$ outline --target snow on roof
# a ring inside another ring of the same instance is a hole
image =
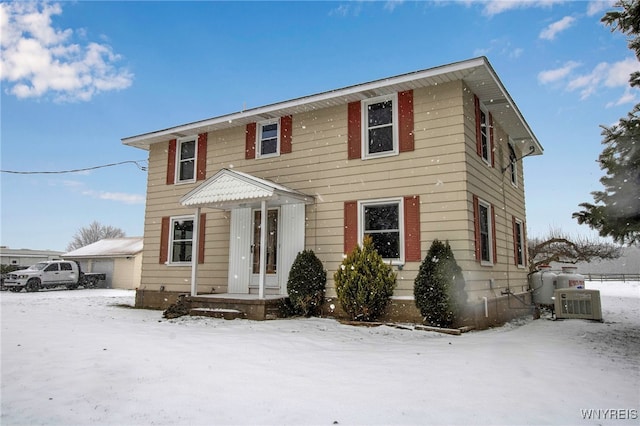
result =
[[[195,206],[217,208],[228,208],[242,203],[247,205],[264,200],[269,200],[272,205],[301,202],[309,204],[314,202],[314,198],[279,184],[245,173],[224,168],[199,186],[185,195],[180,201],[183,206]]]
[[[73,258],[106,257],[117,257],[132,256],[141,252],[143,248],[143,237],[126,237],[124,238],[103,239],[96,242],[64,254],[64,257]]]

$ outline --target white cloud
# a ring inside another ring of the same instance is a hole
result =
[[[559,68],[543,71],[538,74],[538,79],[542,84],[546,84],[554,82],[562,79],[570,74],[572,70],[579,66],[580,64],[573,61],[569,61]]]
[[[564,0],[490,0],[482,2],[484,5],[483,14],[490,16],[496,15],[513,9],[536,8],[548,8],[556,4],[564,3]]]
[[[553,23],[543,29],[538,37],[545,40],[551,40],[555,39],[556,35],[561,32],[569,28],[575,23],[576,19],[570,16],[566,16],[560,20]]]
[[[88,195],[92,197],[104,200],[108,200],[120,202],[126,204],[144,204],[146,198],[142,195],[117,192],[91,191],[86,191],[82,194]]]
[[[392,11],[397,7],[403,4],[404,2],[404,0],[389,0],[385,2],[384,8],[385,10]]]
[[[1,32],[0,79],[8,92],[19,98],[36,98],[51,95],[57,101],[87,101],[100,92],[125,89],[132,84],[133,75],[127,69],[115,67],[115,63],[121,59],[109,45],[90,42],[83,46],[73,39],[74,33],[72,29],[58,29],[53,24],[51,17],[62,14],[62,7],[58,4],[27,2],[0,3],[0,22]]]
[[[631,102],[628,99],[635,99],[635,95],[629,89],[629,79],[632,72],[640,71],[640,64],[633,56],[614,63],[601,62],[596,65],[590,72],[579,74],[573,72],[581,65],[571,61],[559,68],[540,72],[538,76],[539,83],[546,84],[560,82],[564,84],[566,90],[572,92],[577,90],[580,94],[580,99],[584,100],[600,90],[604,88],[612,88],[627,87],[624,95],[614,103],[609,102],[609,105]]]
[[[617,0],[607,0],[605,1],[599,0],[595,1],[589,1],[587,7],[587,16],[593,16],[599,14],[607,10],[612,9]]]
[[[638,103],[638,99],[635,92],[632,92],[632,90],[629,86],[625,91],[623,95],[618,99],[616,101],[607,103],[606,107],[608,108],[622,105],[626,104],[630,104],[634,105]]]

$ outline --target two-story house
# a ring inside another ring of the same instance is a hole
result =
[[[268,105],[122,139],[123,144],[149,151],[149,163],[141,286],[137,290],[136,306],[162,309],[175,301],[178,294],[219,294],[262,300],[285,295],[288,272],[298,252],[312,248],[328,271],[327,298],[335,296],[333,276],[346,254],[368,234],[379,252],[397,270],[397,287],[389,317],[407,320],[420,318],[412,300],[414,280],[421,262],[434,239],[448,240],[465,275],[469,304],[478,322],[495,323],[527,310],[526,223],[522,157],[542,154],[542,147],[487,59],[481,57]]]

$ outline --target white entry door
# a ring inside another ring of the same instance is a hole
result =
[[[278,276],[279,254],[279,209],[275,208],[267,210],[266,231],[266,245],[265,256],[266,272],[265,287],[270,288],[279,288]],[[254,210],[252,214],[253,224],[252,241],[251,245],[252,263],[251,287],[255,287],[259,286],[260,270],[260,256],[261,218],[261,210]]]

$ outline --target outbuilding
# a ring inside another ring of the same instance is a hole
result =
[[[83,272],[106,273],[105,288],[134,289],[140,285],[143,245],[143,237],[127,237],[122,238],[104,239],[64,254],[65,259],[78,261]]]

